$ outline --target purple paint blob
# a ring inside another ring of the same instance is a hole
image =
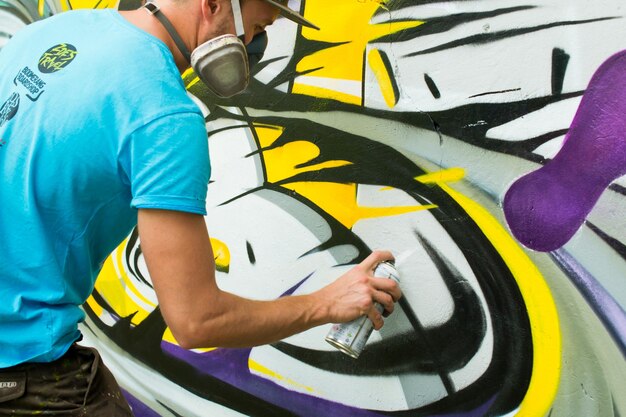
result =
[[[605,189],[617,178],[626,174],[626,49],[614,55],[604,62],[595,73],[585,93],[569,130],[562,148],[552,161],[539,169],[518,179],[507,191],[503,203],[505,217],[513,234],[525,247],[544,252],[556,250],[568,242],[579,229]]]
[[[453,413],[449,414],[442,414],[434,415],[431,417],[483,417],[486,415],[490,415],[489,410],[492,405],[495,401],[496,397],[494,396],[489,400],[485,403],[481,405],[477,408],[473,410]]]
[[[160,415],[139,400],[131,394],[125,390],[121,390],[124,396],[130,406],[134,416],[137,417],[160,417]]]
[[[383,415],[373,411],[348,406],[320,398],[288,390],[271,381],[256,375],[250,372],[248,363],[251,349],[247,348],[237,349],[220,349],[205,353],[198,353],[186,350],[166,342],[161,343],[163,351],[192,365],[197,369],[222,380],[237,388],[252,394],[257,397],[304,417],[334,416],[339,417],[383,417]]]
[[[371,410],[356,408],[317,397],[289,390],[271,381],[256,375],[250,372],[248,363],[251,349],[220,349],[205,353],[198,353],[186,350],[164,341],[161,345],[164,352],[172,356],[185,361],[204,373],[209,374],[255,396],[303,417],[318,417],[322,416],[345,417],[383,417],[387,415]],[[483,416],[494,402],[494,398],[492,398],[475,409],[449,414],[441,414],[436,417],[478,417]],[[145,417],[153,417],[148,413]]]

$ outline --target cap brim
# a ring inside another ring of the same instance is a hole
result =
[[[275,0],[263,0],[280,9],[280,13],[286,18],[298,24],[311,28],[319,30],[321,29],[306,19],[300,14],[291,9]]]

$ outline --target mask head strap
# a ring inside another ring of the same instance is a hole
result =
[[[232,10],[233,13],[236,32],[236,37],[241,37],[245,35],[245,29],[244,29],[242,13],[241,9],[240,0],[231,0]]]
[[[191,55],[189,51],[177,32],[174,27],[166,16],[161,12],[159,7],[153,2],[147,2],[144,6],[148,13],[156,17],[159,21],[164,27],[172,38],[177,47],[183,56],[189,64],[191,61]]]
[[[164,27],[172,38],[177,47],[187,62],[191,62],[191,54],[170,21],[154,2],[147,2],[144,6],[148,13],[156,17]],[[237,37],[242,38],[245,36],[245,29],[244,29],[242,13],[240,4],[240,0],[231,0],[232,9]]]

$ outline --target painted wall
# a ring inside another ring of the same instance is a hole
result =
[[[300,29],[281,19],[269,30],[270,46],[247,93],[229,101],[213,98],[191,72],[183,78],[205,114],[213,168],[206,218],[215,251],[220,287],[244,296],[265,299],[310,291],[328,283],[375,248],[392,249],[399,257],[404,301],[356,362],[324,343],[327,325],[270,345],[246,349],[208,349],[189,351],[179,349],[162,320],[135,232],[122,243],[105,264],[86,310],[89,318],[82,328],[88,343],[97,346],[127,392],[137,416],[552,416],[626,416],[626,75],[625,54],[613,56],[626,48],[626,3],[622,0],[476,0],[454,1],[303,0],[290,2],[323,30]],[[23,25],[73,7],[133,7],[130,2],[83,0],[0,0],[0,46]]]

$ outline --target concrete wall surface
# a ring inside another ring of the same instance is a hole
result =
[[[246,93],[228,100],[214,97],[191,71],[183,75],[187,88],[206,116],[213,174],[208,189],[206,221],[215,251],[219,287],[245,297],[268,299],[311,291],[331,281],[374,249],[391,249],[397,256],[405,299],[380,332],[375,332],[358,361],[343,355],[323,341],[330,325],[319,327],[274,344],[247,349],[181,349],[161,317],[135,231],[108,258],[85,309],[89,317],[82,327],[87,343],[97,346],[126,392],[137,416],[308,416],[312,417],[439,416],[626,417],[626,51],[625,0],[297,0],[288,2],[322,29],[301,28],[282,18],[268,29],[270,43]],[[0,0],[0,47],[25,24],[74,8],[133,8],[129,0]]]

